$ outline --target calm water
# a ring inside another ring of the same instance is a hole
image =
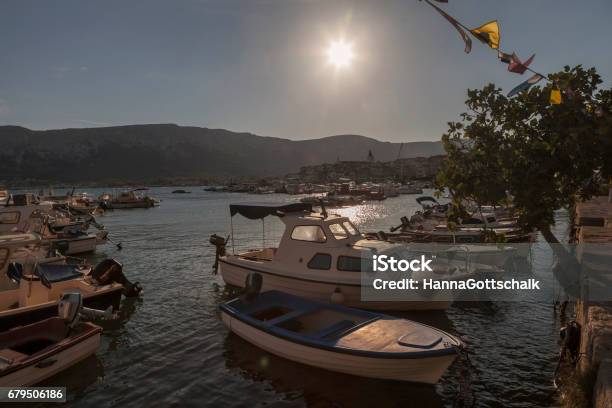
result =
[[[110,244],[99,248],[94,261],[113,256],[121,261],[129,278],[140,282],[145,289],[141,300],[122,302],[122,321],[107,323],[97,355],[50,380],[48,384],[67,385],[70,407],[153,406],[333,406],[337,407],[372,406],[452,406],[458,395],[461,366],[455,363],[436,387],[358,378],[307,367],[281,359],[257,349],[226,330],[220,321],[216,305],[230,298],[220,277],[212,274],[214,250],[207,242],[212,233],[228,234],[229,228],[229,202],[288,200],[290,196],[209,193],[193,186],[193,194],[177,195],[169,194],[174,188],[153,189],[150,193],[163,201],[159,208],[109,211],[98,219],[110,230],[112,239],[123,243],[123,251],[118,251]],[[461,336],[468,345],[475,370],[464,382],[470,383],[477,406],[496,406],[539,407],[555,404],[555,395],[552,380],[558,349],[558,319],[550,303],[487,303],[479,306],[458,304],[447,311],[404,315]],[[399,216],[411,214],[416,208],[413,196],[402,196],[379,203],[340,210],[364,230],[385,230],[399,222]],[[237,248],[258,247],[262,242],[262,223],[238,217],[234,219]],[[281,233],[280,221],[267,217],[264,232],[266,244],[272,243]],[[544,271],[550,264],[545,245],[541,245],[541,266]],[[565,229],[564,215],[560,214],[559,232]]]

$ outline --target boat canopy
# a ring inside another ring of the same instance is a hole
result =
[[[433,197],[429,196],[424,196],[416,198],[417,203],[421,204],[421,205],[425,202],[432,202],[435,204],[439,204],[437,200]]]
[[[250,219],[262,219],[269,215],[282,215],[283,213],[296,212],[301,212],[305,211],[312,212],[312,205],[307,203],[285,203],[263,202],[252,202],[250,203],[242,203],[230,204],[230,212],[231,216],[238,214]]]

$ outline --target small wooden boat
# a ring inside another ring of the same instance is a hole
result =
[[[247,295],[220,305],[222,320],[230,330],[247,341],[273,354],[301,363],[333,371],[366,377],[435,384],[455,359],[462,344],[459,339],[438,329],[408,320],[337,305],[316,302],[277,291],[266,291],[249,300]]]
[[[101,328],[90,323],[82,323],[71,330],[61,318],[54,317],[26,326],[21,326],[0,334],[0,386],[28,386],[33,385],[71,366],[95,353],[99,345]]]
[[[113,318],[108,309],[106,312],[83,308],[81,295],[76,293],[68,293],[62,296],[57,309],[59,316],[50,318],[25,326],[21,326],[0,334],[0,386],[24,387],[36,384],[70,367],[95,353],[100,343],[100,334],[102,330],[99,326],[90,323],[78,321],[82,317],[94,317]]]

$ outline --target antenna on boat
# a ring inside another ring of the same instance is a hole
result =
[[[326,219],[328,216],[328,214],[325,208],[324,203],[322,199],[319,200],[319,201],[321,209],[321,214],[322,214],[324,219]]]

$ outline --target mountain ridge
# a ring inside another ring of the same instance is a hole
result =
[[[19,126],[0,126],[0,181],[13,183],[20,180],[32,180],[69,182],[119,179],[138,180],[184,177],[212,178],[281,176],[297,171],[303,166],[343,161],[366,160],[370,150],[377,161],[397,160],[401,143],[385,142],[366,136],[349,134],[328,136],[315,139],[297,140],[258,135],[251,133],[172,124],[140,124],[104,127],[33,130]],[[441,142],[406,142],[401,148],[401,158],[424,157],[443,154]]]

